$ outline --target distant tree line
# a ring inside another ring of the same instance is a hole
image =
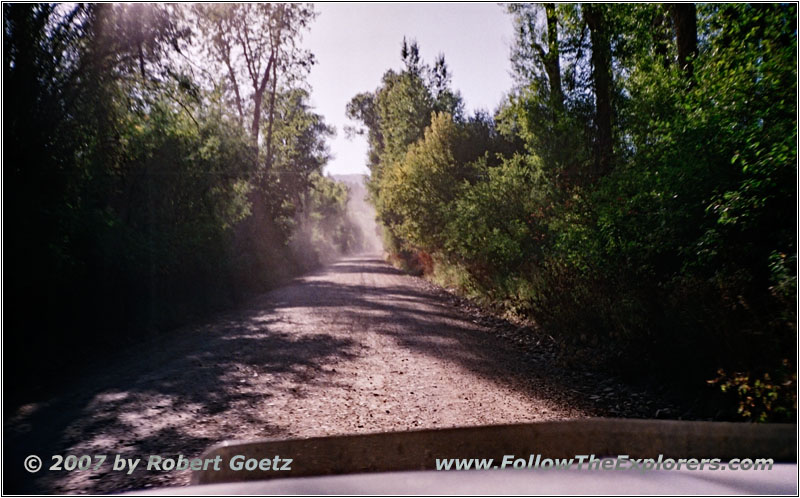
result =
[[[329,154],[324,141],[335,131],[309,107],[306,75],[314,56],[299,48],[300,37],[316,14],[308,4],[4,4],[3,9],[4,37],[4,282],[6,379],[22,377],[20,391],[76,368],[98,347],[122,346],[146,332],[164,329],[191,319],[198,312],[225,306],[314,264],[329,251],[350,251],[359,245],[359,232],[346,217],[348,189],[320,174]]]
[[[370,189],[390,250],[403,263],[516,315],[531,318],[556,338],[571,358],[591,364],[612,365],[624,373],[660,379],[668,385],[699,386],[709,381],[730,396],[734,414],[753,420],[793,420],[796,412],[796,250],[797,74],[796,6],[779,4],[544,4],[510,4],[516,38],[511,58],[517,83],[493,117],[481,112],[466,117],[459,93],[452,90],[443,55],[431,66],[421,60],[417,44],[402,42],[403,70],[387,71],[377,89],[354,96],[346,110],[369,141]]]

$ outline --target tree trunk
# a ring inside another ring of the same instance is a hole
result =
[[[145,64],[144,57],[143,48],[142,46],[143,44],[140,40],[137,47],[138,49],[138,57],[140,72],[143,81],[146,80]]]
[[[270,73],[274,74],[277,72],[275,67],[277,63],[274,53],[269,60],[260,84],[254,81],[254,111],[251,129],[252,138],[254,142],[254,145],[258,151],[258,142],[260,127],[261,109],[264,93],[266,90],[266,85],[270,78]]]
[[[253,98],[254,100],[254,112],[251,127],[251,136],[255,146],[258,150],[258,137],[260,129],[260,117],[263,94],[263,92],[256,91]]]
[[[544,61],[550,84],[550,95],[553,108],[557,111],[563,110],[563,100],[564,102],[560,71],[560,55],[558,37],[558,21],[556,11],[555,3],[544,3],[547,21],[548,51],[547,56]]]
[[[231,61],[231,48],[227,41],[223,39],[219,43],[219,49],[228,71],[228,76],[234,91],[235,99],[239,121],[239,126],[243,126],[244,120],[244,113],[241,96],[238,83]],[[222,25],[220,21],[218,24],[218,29],[222,31]]]
[[[691,59],[697,54],[697,32],[696,7],[694,3],[670,4],[668,8],[675,27],[678,52],[678,62],[681,69],[685,71],[687,77],[691,78],[693,75],[693,65]]]
[[[669,58],[668,44],[672,36],[666,32],[671,30],[669,23],[669,19],[663,9],[659,6],[652,24],[654,43],[654,52],[658,59],[660,59],[664,69],[669,69],[671,62]]]
[[[610,169],[613,151],[612,128],[611,83],[611,52],[608,29],[602,6],[590,4],[584,4],[583,8],[585,18],[590,30],[592,50],[592,73],[596,104],[595,120],[596,130],[595,155],[595,172],[597,176],[607,173]]]
[[[276,96],[277,86],[277,64],[272,65],[272,81],[270,95],[268,119],[268,124],[266,144],[266,164],[267,170],[271,169],[273,160],[272,156],[273,150],[272,144],[273,138],[273,132],[274,116]]]

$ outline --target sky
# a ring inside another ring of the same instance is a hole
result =
[[[325,117],[326,122],[336,127],[337,136],[328,141],[334,157],[325,168],[327,174],[366,173],[367,142],[363,137],[346,138],[344,130],[345,125],[355,125],[345,117],[345,105],[357,93],[376,90],[386,70],[402,68],[400,53],[403,37],[417,40],[423,61],[432,64],[439,53],[444,53],[452,78],[452,88],[461,92],[468,113],[481,108],[492,112],[512,87],[511,66],[509,57],[513,36],[512,19],[498,3],[407,3],[374,4],[370,3],[324,3],[314,5],[319,15],[304,36],[303,45],[314,54],[317,61],[307,78],[312,90],[311,100],[317,112]]]

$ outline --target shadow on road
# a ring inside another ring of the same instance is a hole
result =
[[[147,485],[174,484],[174,477],[141,472],[132,474],[42,472],[30,475],[21,468],[24,457],[32,453],[42,456],[47,467],[50,454],[106,454],[138,459],[150,454],[195,456],[218,440],[279,435],[288,430],[269,419],[271,396],[303,397],[301,386],[337,387],[337,378],[330,366],[353,359],[363,352],[359,342],[367,332],[390,338],[401,347],[453,362],[499,386],[533,397],[551,397],[555,390],[570,402],[585,401],[552,371],[552,363],[543,352],[526,351],[490,333],[485,325],[451,304],[444,294],[373,257],[349,258],[294,281],[285,287],[256,298],[241,309],[225,314],[204,327],[181,330],[157,345],[146,344],[120,354],[115,360],[97,369],[95,376],[67,389],[55,399],[27,405],[4,421],[5,493],[80,492],[99,493],[135,489]],[[331,329],[344,323],[349,328],[344,332]],[[339,325],[329,323],[334,315]]]
[[[427,354],[459,363],[470,371],[496,383],[537,396],[543,394],[525,381],[552,373],[553,365],[551,359],[545,359],[546,351],[523,351],[517,346],[492,335],[477,317],[467,315],[448,300],[442,291],[437,292],[430,286],[424,286],[377,258],[361,258],[357,263],[351,260],[332,266],[316,276],[347,272],[401,277],[393,279],[394,285],[345,284],[321,278],[307,278],[303,280],[304,291],[301,295],[292,293],[275,302],[276,306],[283,309],[302,307],[335,308],[351,321],[365,323],[371,330],[390,337],[400,345]],[[575,397],[570,388],[553,379],[555,388],[564,392],[565,397]],[[493,320],[503,326],[511,328],[517,327],[501,320]]]
[[[269,330],[278,320],[265,318],[271,310],[263,309],[219,321],[195,331],[183,331],[165,341],[154,352],[152,344],[143,345],[121,359],[122,365],[111,363],[98,368],[95,375],[53,399],[23,406],[15,416],[4,419],[4,494],[69,492],[72,473],[48,471],[51,455],[78,455],[105,454],[138,459],[151,454],[196,456],[209,446],[223,439],[241,438],[242,424],[256,424],[263,436],[282,433],[283,428],[271,425],[267,420],[242,420],[243,416],[253,411],[241,407],[265,402],[270,395],[259,391],[259,377],[266,383],[281,379],[288,384],[323,384],[332,382],[320,365],[350,359],[353,341],[324,334],[297,337]],[[82,492],[101,493],[141,487],[136,474],[129,476],[117,472],[91,474],[89,483],[82,483]],[[31,475],[23,469],[22,462],[30,453],[43,457],[45,470]],[[152,475],[144,476],[152,484]],[[104,466],[108,471],[110,459]]]

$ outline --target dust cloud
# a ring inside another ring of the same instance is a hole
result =
[[[368,201],[368,194],[365,183],[367,179],[367,175],[357,174],[348,175],[332,175],[333,179],[346,185],[350,192],[348,204],[348,218],[360,234],[359,241],[356,248],[356,252],[375,254],[383,252],[383,247],[380,227],[375,220],[376,214],[374,208]]]

